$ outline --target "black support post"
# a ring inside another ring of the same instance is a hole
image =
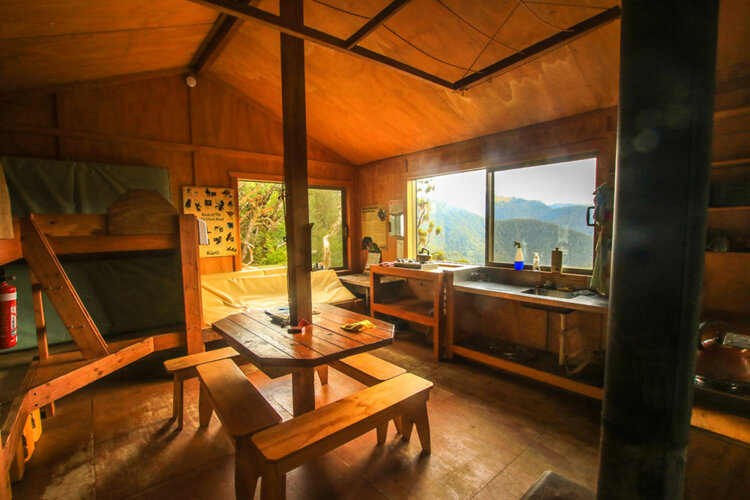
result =
[[[692,384],[696,350],[706,226],[718,15],[718,0],[622,0],[620,97],[613,257],[609,333],[602,422],[602,442],[597,496],[601,499],[682,498],[692,402]]]

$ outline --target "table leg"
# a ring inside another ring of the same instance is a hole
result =
[[[314,376],[314,368],[305,368],[292,372],[293,398],[293,415],[297,416],[315,409]]]

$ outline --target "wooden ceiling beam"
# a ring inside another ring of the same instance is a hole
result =
[[[144,147],[174,151],[193,152],[219,155],[240,158],[272,161],[276,162],[283,161],[283,154],[260,152],[216,146],[211,146],[181,142],[152,139],[97,132],[78,131],[67,129],[4,122],[0,120],[0,132],[42,135],[48,135],[65,138],[119,143],[126,144],[132,144]],[[350,167],[351,163],[327,160],[309,159],[308,164],[313,165],[336,167]]]
[[[232,0],[189,0],[192,2],[247,21],[257,22],[265,26],[296,37],[342,52],[382,64],[402,72],[448,89],[454,90],[454,84],[451,82],[401,62],[365,48],[356,46],[347,49],[346,41],[324,32],[302,25],[295,25],[278,16],[257,8],[247,5],[238,4]]]
[[[490,65],[454,83],[455,90],[465,90],[513,69],[575,40],[590,32],[609,24],[620,17],[620,6],[615,6],[554,35],[543,40],[515,54]]]
[[[10,92],[0,93],[0,102],[9,100],[20,99],[29,99],[39,97],[45,95],[74,90],[81,90],[104,86],[121,84],[163,77],[188,74],[189,68],[183,66],[171,68],[108,77],[97,79],[72,82],[62,84],[9,91]]]
[[[412,0],[394,0],[346,40],[346,48],[351,49],[388,19],[394,15],[403,7]]]
[[[239,30],[243,22],[234,16],[221,13],[214,25],[196,52],[189,66],[192,73],[197,77],[209,69],[222,53]],[[238,3],[251,5],[259,3],[259,0],[237,0]]]

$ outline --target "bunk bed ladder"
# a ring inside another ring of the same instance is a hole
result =
[[[36,223],[33,214],[20,219],[21,239],[23,255],[32,271],[35,278],[54,306],[72,338],[85,359],[93,359],[109,355],[107,345],[72,285],[54,252],[48,240]]]

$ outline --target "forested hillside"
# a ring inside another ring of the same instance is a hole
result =
[[[563,264],[567,267],[590,268],[592,264],[593,244],[593,229],[585,224],[586,207],[582,205],[567,205],[549,206],[541,202],[516,198],[496,199],[494,210],[495,218],[495,260],[502,262],[511,262],[515,254],[513,241],[522,241],[526,263],[531,263],[534,252],[538,252],[542,265],[549,266],[552,248],[559,247],[565,252]],[[431,218],[442,231],[427,246],[433,252],[443,253],[445,260],[484,263],[485,243],[484,218],[478,215],[445,203],[437,202],[432,205]]]
[[[587,226],[585,221],[586,207],[582,205],[547,205],[540,201],[517,198],[504,198],[498,197],[495,201],[495,220],[509,220],[521,218],[530,219],[553,223],[562,227],[575,230],[593,236],[593,227]]]

